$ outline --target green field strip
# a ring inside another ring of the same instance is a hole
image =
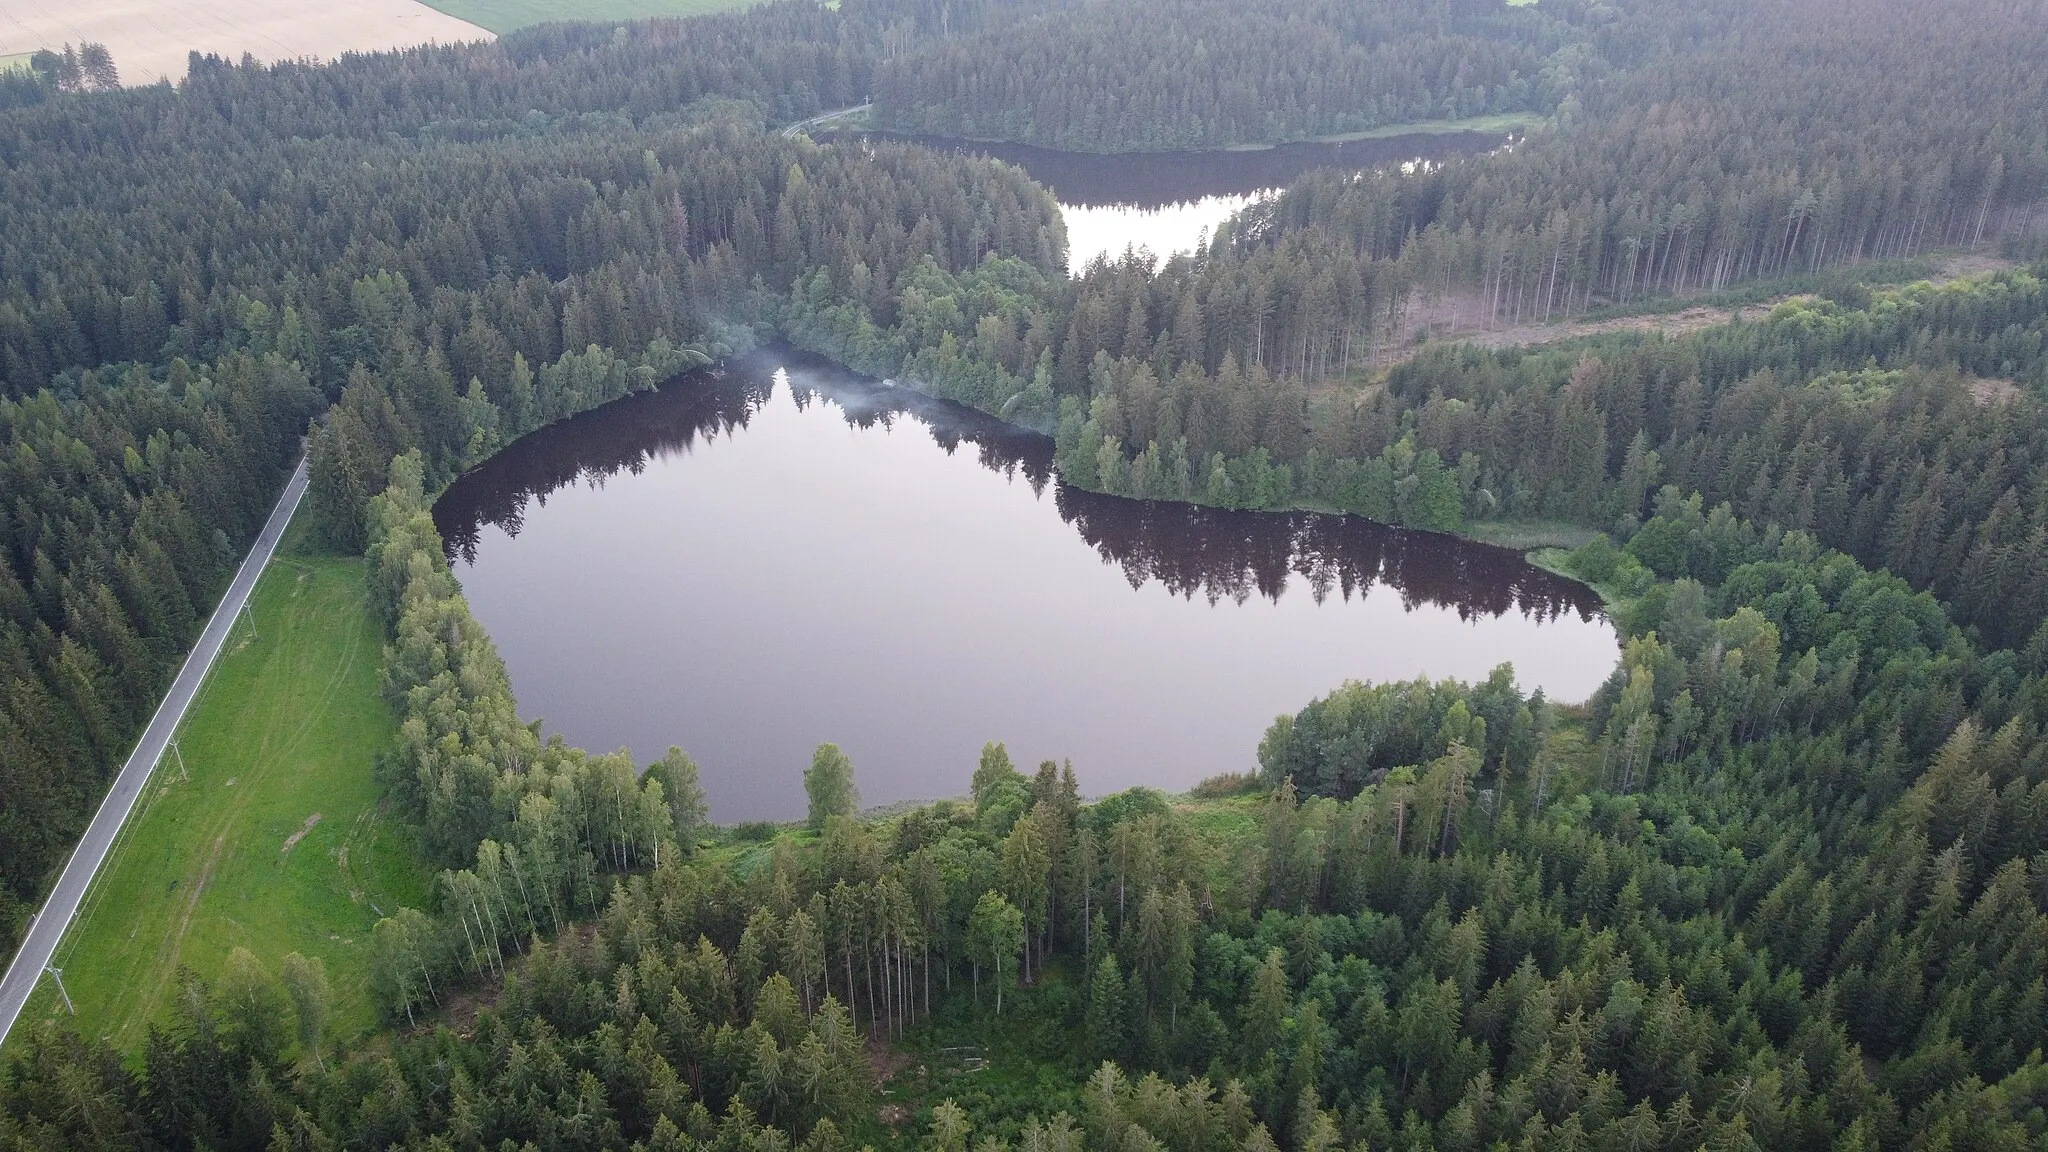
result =
[[[90,890],[55,959],[77,1011],[77,1030],[135,1053],[177,989],[183,968],[210,979],[222,971],[235,947],[248,947],[272,972],[291,951],[322,960],[333,988],[334,1034],[349,1037],[375,1024],[368,988],[370,931],[380,913],[425,900],[429,879],[403,826],[384,812],[371,769],[393,734],[392,714],[376,689],[382,634],[364,602],[361,560],[326,557],[280,557],[271,564],[179,734],[178,751],[165,757]],[[44,979],[22,1015],[25,1022],[61,1018],[66,1010],[51,981]]]

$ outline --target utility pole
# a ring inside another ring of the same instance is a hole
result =
[[[257,627],[253,614],[250,610],[248,600],[245,599],[241,606],[241,615],[247,621],[252,639],[260,639],[260,632]]]
[[[181,782],[189,782],[189,775],[184,764],[178,741],[175,737],[170,741],[170,747],[179,766]]]
[[[70,1014],[75,1016],[75,1008],[61,980],[61,969],[47,965],[44,969],[52,975]]]

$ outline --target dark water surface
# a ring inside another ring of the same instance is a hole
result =
[[[1279,189],[1309,170],[1331,168],[1361,173],[1494,151],[1511,141],[1504,133],[1466,132],[1422,133],[1338,143],[1296,143],[1255,150],[1216,150],[1099,154],[1061,151],[1019,144],[972,142],[925,136],[856,137],[893,139],[941,150],[987,155],[1020,166],[1057,196],[1069,231],[1070,269],[1079,270],[1098,254],[1116,256],[1128,246],[1148,248],[1159,257],[1194,249],[1203,235],[1258,198]]]
[[[795,818],[805,811],[800,775],[816,743],[835,740],[853,756],[865,804],[963,794],[983,741],[1004,739],[1020,767],[1071,756],[1087,795],[1143,783],[1179,790],[1215,772],[1253,770],[1264,727],[1349,678],[1478,677],[1511,660],[1524,687],[1581,700],[1612,671],[1618,644],[1593,595],[1503,550],[1329,515],[1244,513],[1102,496],[1068,488],[1051,477],[1051,443],[969,410],[851,375],[791,352],[735,365],[723,380],[691,376],[532,435],[456,482],[434,508],[471,605],[504,654],[522,711],[592,751],[629,746],[643,764],[677,743],[697,758],[715,819]]]

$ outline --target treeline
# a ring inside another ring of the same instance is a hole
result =
[[[1954,246],[2031,242],[2048,185],[2048,142],[2026,111],[2042,99],[2023,63],[2041,51],[2041,28],[2025,5],[1946,5],[1908,10],[1856,0],[1559,9],[1433,6],[1410,10],[1316,5],[1101,5],[1080,16],[1045,16],[985,37],[950,42],[883,67],[877,114],[890,126],[1110,150],[1282,138],[1288,126],[1384,123],[1372,95],[1297,92],[1295,82],[1340,86],[1347,70],[1325,59],[1341,42],[1366,55],[1384,45],[1413,69],[1447,51],[1524,53],[1505,84],[1475,60],[1437,70],[1434,80],[1380,78],[1442,115],[1500,106],[1556,109],[1554,121],[1505,153],[1406,174],[1315,173],[1233,225],[1230,242],[1169,277],[1192,278],[1211,373],[1222,357],[1213,333],[1243,327],[1239,361],[1308,377],[1348,372],[1357,349],[1417,325],[1451,327],[1545,320],[1655,295],[1717,290],[1745,280],[1799,275]],[[1178,290],[1172,308],[1150,310],[1153,337],[1184,314]],[[1117,337],[1127,324],[1127,308],[1108,317]],[[1465,86],[1447,98],[1430,85]]]
[[[445,1030],[336,1053],[259,971],[189,995],[133,1071],[99,1045],[46,1034],[9,1067],[0,1139],[35,1146],[832,1147],[875,1129],[850,1071],[852,1038],[1002,1010],[1046,1023],[1041,1089],[929,1108],[932,1142],[1140,1147],[1879,1147],[2020,1145],[2040,1140],[2044,667],[2035,467],[2042,302],[2026,275],[1783,307],[1765,324],[1559,352],[1432,352],[1370,389],[1329,388],[1432,295],[1511,318],[2021,232],[2043,185],[2031,7],[1757,4],[1737,29],[1655,6],[1601,34],[1633,72],[1561,102],[1558,127],[1503,156],[1408,176],[1308,181],[1190,259],[1102,263],[1069,285],[1051,201],[1014,170],[920,153],[753,139],[718,93],[761,101],[776,118],[851,94],[870,42],[905,51],[995,8],[848,3],[849,16],[798,3],[704,25],[544,30],[479,50],[432,49],[318,69],[199,66],[183,89],[52,99],[0,116],[0,357],[10,426],[6,691],[32,808],[8,792],[6,877],[23,891],[122,740],[266,504],[308,414],[339,397],[314,443],[322,526],[345,544],[359,531],[392,642],[383,682],[404,722],[384,776],[445,868],[436,913],[399,913],[376,930],[377,990],[392,1019],[431,1012],[453,986],[505,981],[466,1039]],[[1519,696],[1511,683],[1346,688],[1274,728],[1262,750],[1272,789],[1251,820],[1208,821],[1143,792],[1083,806],[1057,768],[1022,777],[991,747],[967,804],[862,825],[832,805],[815,842],[782,837],[748,870],[704,854],[689,766],[679,753],[649,770],[539,741],[449,578],[424,495],[507,437],[642,385],[744,335],[721,319],[771,325],[850,363],[1055,430],[1061,469],[1102,489],[1258,508],[1305,500],[1443,529],[1480,516],[1550,517],[1610,531],[1572,562],[1626,600],[1623,668],[1582,712]]]
[[[274,352],[244,348],[210,363],[173,359],[165,370],[136,365],[83,372],[60,390],[0,399],[0,610],[0,931],[8,948],[51,873],[62,862],[227,582],[241,553],[260,527],[296,455],[298,434],[323,402],[299,366]]]
[[[406,727],[392,785],[424,828],[433,855],[459,867],[473,862],[480,842],[501,834],[524,808],[519,794],[501,794],[505,782],[531,776],[534,734],[516,720],[496,657],[485,653],[476,675],[455,677],[467,696],[444,708],[423,695],[462,645],[463,628],[437,614],[461,609],[424,496],[513,436],[624,395],[706,360],[695,348],[669,344],[670,332],[716,330],[716,302],[747,300],[762,274],[800,279],[808,267],[830,263],[883,283],[972,265],[1027,264],[989,249],[1059,251],[1059,234],[1049,199],[1013,169],[910,149],[882,149],[870,155],[794,142],[720,137],[685,166],[670,166],[651,150],[623,172],[604,207],[585,216],[604,225],[582,248],[591,271],[558,284],[533,276],[526,296],[500,276],[498,310],[489,290],[469,296],[465,328],[437,330],[431,314],[415,306],[404,278],[381,272],[351,286],[353,317],[371,324],[340,401],[313,437],[313,501],[323,529],[338,543],[366,547],[375,602],[401,638],[384,672],[392,699],[432,720],[424,733]],[[526,350],[549,355],[556,302],[565,334],[586,323],[617,326],[576,353],[572,345],[537,373],[526,367]],[[430,613],[419,650],[405,642],[407,611]],[[619,832],[617,866],[624,867],[647,842]],[[453,382],[469,363],[482,369],[459,394]],[[639,361],[627,361],[607,347],[646,348]],[[481,743],[450,745],[445,724]],[[506,331],[538,341],[525,350]],[[635,262],[635,276],[616,271],[619,262]]]
[[[424,452],[430,489],[532,429],[667,378],[723,349],[721,313],[746,317],[765,283],[787,283],[828,268],[887,304],[898,284],[997,257],[1031,268],[1057,265],[1064,238],[1049,198],[1012,168],[900,147],[864,152],[714,132],[708,141],[669,140],[667,157],[627,136],[584,154],[612,174],[600,188],[561,173],[581,148],[535,148],[532,168],[508,173],[499,209],[521,192],[537,201],[558,190],[583,201],[555,254],[522,247],[521,232],[465,228],[457,240],[500,271],[465,291],[445,282],[429,259],[405,261],[438,286],[423,307],[404,276],[382,271],[355,280],[332,320],[352,321],[333,333],[325,357],[350,364],[340,402],[314,443],[314,505],[334,542],[359,548],[363,508],[395,454],[416,448]],[[419,193],[449,195],[442,218],[462,221],[461,192],[437,182]],[[490,213],[489,198],[472,194],[468,202],[480,216]],[[549,276],[550,256],[563,260],[564,279]],[[732,340],[750,342],[750,331],[730,329]]]
[[[2025,645],[2048,616],[2041,572],[2040,397],[2047,385],[2041,280],[2023,271],[1949,283],[1874,291],[1852,284],[1779,306],[1764,320],[1671,340],[1616,337],[1573,348],[1489,352],[1459,347],[1428,349],[1389,372],[1384,388],[1321,394],[1312,402],[1296,383],[1238,371],[1233,353],[1214,377],[1189,366],[1162,376],[1158,362],[1100,356],[1089,375],[1091,402],[1063,396],[1058,441],[1062,477],[1101,491],[1240,507],[1331,505],[1385,522],[1454,531],[1474,519],[1549,520],[1629,533],[1658,507],[1665,485],[1732,505],[1734,517],[1798,530],[1934,592],[1994,646]],[[1663,557],[1651,565],[1666,578],[1701,574]]]
[[[453,869],[442,875],[441,923],[409,908],[378,922],[372,982],[389,1012],[413,1020],[415,1006],[438,1004],[456,963],[482,976],[500,972],[500,957],[544,933],[555,935],[600,906],[607,888],[603,878],[693,852],[706,814],[695,766],[676,751],[642,778],[624,753],[591,757],[520,721],[506,672],[489,637],[468,613],[426,504],[423,461],[416,450],[391,462],[391,486],[372,500],[368,512],[366,582],[370,600],[392,638],[379,673],[381,688],[401,717],[396,747],[380,758],[380,783],[422,831],[428,857]],[[460,957],[449,947],[458,929],[468,954]]]
[[[884,61],[874,78],[874,122],[885,129],[975,139],[1012,140],[1071,150],[1111,152],[1269,142],[1361,131],[1392,124],[1554,108],[1578,79],[1575,65],[1592,54],[1572,20],[1583,13],[1544,6],[1509,8],[1483,0],[1362,6],[1324,0],[1267,0],[1250,4],[1191,0],[1144,4],[1119,0],[1060,12]]]
[[[2040,579],[2043,499],[2037,474],[2042,376],[2043,286],[2031,274],[2015,273],[1935,289],[1923,286],[1882,293],[1865,309],[1814,299],[1781,305],[1764,323],[1716,329],[1692,338],[1572,352],[1481,354],[1454,351],[1419,357],[1390,376],[1386,402],[1407,412],[1417,443],[1451,458],[1479,460],[1478,484],[1509,516],[1558,518],[1626,529],[1672,500],[1655,496],[1664,483],[1731,505],[1736,518],[1809,532],[1820,541],[1937,593],[1957,616],[1996,646],[2024,646],[2048,616]],[[1645,562],[1665,577],[1719,577],[1678,553],[1645,551]]]
[[[1029,288],[1046,330],[1004,371],[1030,383],[1037,350],[1057,344],[1052,385],[1079,394],[1096,350],[1151,360],[1171,333],[1171,370],[1194,360],[1213,375],[1230,352],[1242,368],[1307,378],[1345,375],[1414,322],[1551,318],[1652,292],[1677,292],[2027,234],[2048,177],[2048,149],[2033,117],[2039,26],[2019,8],[1948,5],[1913,10],[1842,0],[1690,15],[1692,6],[1650,6],[1612,22],[1601,6],[1554,16],[1431,5],[1412,13],[1278,8],[1259,18],[1494,26],[1581,21],[1622,70],[1561,104],[1557,130],[1538,132],[1508,154],[1361,180],[1314,176],[1236,224],[1213,252],[1166,267],[1134,308],[1132,283],[1155,275],[1118,268],[1091,273],[1070,302],[1059,284]],[[586,27],[541,28],[490,45],[353,58],[331,67],[242,68],[201,60],[183,86],[52,101],[1,117],[0,372],[16,394],[74,366],[217,356],[252,298],[279,315],[291,307],[317,343],[357,279],[383,270],[466,290],[544,270],[556,282],[591,263],[572,240],[606,242],[608,224],[584,218],[620,166],[510,194],[519,177],[464,158],[550,155],[564,140],[648,133],[643,148],[694,122],[757,123],[860,99],[879,53],[920,69],[921,52],[973,27],[1040,19],[1078,53],[1099,42],[1042,9],[884,1],[828,10],[797,2],[691,23],[650,22],[622,35]],[[878,327],[894,327],[895,283],[849,281],[866,252],[834,269],[832,304],[863,304]],[[353,357],[323,345],[315,382],[338,394]],[[793,268],[738,269],[783,292]],[[1048,271],[1059,259],[1047,237],[1022,257]],[[1232,37],[1212,50],[1249,50],[1259,37]],[[967,76],[993,74],[979,48]],[[1810,57],[1832,61],[1821,76],[1798,64]]]
[[[0,827],[0,873],[11,900],[31,904],[62,846],[77,829],[290,466],[308,419],[338,401],[312,435],[310,515],[336,546],[361,548],[365,508],[395,455],[418,449],[431,488],[528,430],[662,380],[752,335],[721,324],[721,312],[745,315],[758,283],[787,283],[818,265],[839,265],[886,293],[918,267],[964,268],[997,251],[1056,269],[1064,245],[1050,198],[1012,169],[896,147],[863,152],[758,137],[718,124],[646,134],[629,129],[564,130],[490,143],[325,141],[245,172],[244,197],[218,195],[199,161],[175,161],[178,180],[124,208],[88,190],[74,216],[50,209],[0,239],[7,267],[24,270],[0,308],[0,375],[5,377],[9,505],[0,515],[7,551],[4,725],[12,787]],[[114,295],[103,278],[131,260],[143,267],[160,258],[190,274]],[[66,236],[105,256],[38,271],[37,259],[75,256]],[[9,931],[25,909],[7,904]]]
[[[1579,582],[1531,567],[1509,550],[1367,527],[1354,520],[1315,512],[1251,513],[1180,501],[1134,501],[1060,483],[1050,490],[1056,447],[1044,438],[962,406],[839,372],[776,348],[727,362],[721,378],[704,371],[550,428],[465,472],[433,500],[433,517],[453,561],[473,561],[482,529],[488,525],[517,536],[529,507],[569,484],[594,483],[747,427],[774,387],[769,370],[778,363],[790,369],[790,386],[837,405],[850,425],[911,416],[943,447],[977,456],[984,467],[1017,478],[1045,496],[1085,543],[1136,585],[1155,580],[1177,596],[1212,600],[1281,597],[1295,574],[1306,577],[1317,595],[1350,597],[1385,583],[1408,604],[1431,603],[1475,614],[1522,613],[1539,619],[1598,611],[1598,598]]]
[[[1160,271],[1135,328],[1130,270],[1094,272],[1071,304],[1057,285],[1035,290],[1060,390],[1080,393],[1095,350],[1150,359],[1170,332],[1175,356],[1217,373],[1226,352],[1278,376],[1343,376],[1416,323],[1543,319],[1653,292],[1678,292],[2026,234],[2034,227],[2048,156],[2034,116],[2039,27],[2019,8],[1946,5],[1913,10],[1842,0],[1734,9],[1652,5],[1619,17],[1607,9],[1469,6],[1192,8],[1148,32],[1199,28],[1209,17],[1348,28],[1359,44],[1446,22],[1494,45],[1584,35],[1593,55],[1546,70],[1563,92],[1556,130],[1535,133],[1508,154],[1364,180],[1312,177],[1236,224],[1216,250]],[[0,116],[0,374],[17,395],[74,366],[217,356],[252,299],[279,315],[291,307],[317,343],[361,276],[402,272],[417,292],[543,271],[555,281],[588,268],[569,231],[624,171],[593,171],[512,195],[518,177],[463,158],[550,154],[565,141],[648,133],[643,149],[694,123],[759,124],[863,99],[882,58],[953,84],[929,53],[965,51],[958,74],[986,84],[998,71],[988,54],[1039,25],[1078,53],[1105,43],[1073,25],[1122,11],[876,0],[831,11],[799,1],[699,21],[533,29],[488,45],[355,57],[328,67],[241,68],[201,59],[183,85],[45,102]],[[834,303],[862,302],[885,329],[897,285],[833,277]],[[338,394],[353,357],[323,345],[315,382]],[[1211,52],[1257,51],[1261,36],[1216,36]],[[996,25],[1004,34],[969,50],[946,39]],[[1238,81],[1257,70],[1219,64],[1195,73]],[[1179,113],[1148,106],[1132,122],[1167,126]],[[1024,257],[1048,270],[1059,259],[1045,240]],[[764,286],[786,290],[792,269],[776,265]],[[1317,108],[1356,107],[1332,93]]]
[[[1521,695],[1506,668],[1485,683],[1348,686],[1274,726],[1260,752],[1270,792],[1203,810],[1139,790],[1083,805],[1071,774],[1050,763],[1025,776],[992,744],[972,776],[972,796],[868,823],[849,818],[850,768],[824,748],[810,775],[817,837],[784,835],[748,854],[689,852],[661,772],[642,788],[644,854],[592,804],[581,808],[608,889],[590,930],[517,950],[488,932],[550,930],[524,851],[449,877],[443,919],[382,950],[418,967],[418,1003],[503,970],[502,990],[460,1033],[445,1026],[353,1052],[335,1051],[273,980],[242,965],[213,992],[194,985],[135,1073],[97,1046],[45,1031],[10,1062],[2,1125],[15,1144],[273,1146],[696,1148],[884,1146],[1070,1148],[1600,1147],[1869,1148],[2029,1146],[2039,1135],[2048,925],[2035,869],[2046,848],[2048,682],[2036,656],[1976,649],[1930,597],[1797,534],[1721,514],[1712,529],[1657,515],[1616,546],[1600,538],[1571,562],[1624,598],[1628,646],[1613,680],[1580,710]],[[378,508],[380,585],[412,540],[394,668],[451,621],[460,632],[431,696],[491,678],[486,649],[448,592],[408,458]],[[962,1103],[926,1096],[910,1133],[877,1121],[857,1037],[927,1037],[930,1022],[1008,1037],[1002,1081],[957,1081]],[[1636,554],[1672,538],[1713,561],[1714,579],[1655,580]],[[576,804],[591,762],[551,783],[550,795]]]
[[[313,439],[313,511],[336,544],[360,547],[363,510],[395,453],[418,448],[433,486],[517,434],[668,375],[721,348],[719,300],[838,259],[887,281],[926,254],[957,268],[997,248],[1057,268],[1062,247],[1049,200],[1014,172],[885,149],[880,163],[753,137],[762,116],[793,117],[859,98],[873,53],[984,25],[971,6],[873,2],[837,14],[800,2],[697,23],[653,22],[630,32],[552,27],[487,45],[351,57],[332,66],[243,67],[199,57],[182,85],[79,95],[30,77],[0,85],[0,389],[7,450],[0,595],[0,740],[9,781],[0,808],[0,919],[11,937],[261,518],[312,416],[342,401]],[[785,184],[803,188],[805,163],[823,187],[784,197]]]
[[[628,182],[643,151],[694,126],[788,121],[862,100],[878,53],[907,50],[948,29],[970,31],[1018,10],[1014,5],[857,0],[834,12],[806,0],[788,0],[742,13],[631,26],[547,25],[483,44],[348,57],[331,65],[237,66],[201,57],[178,88],[155,86],[87,98],[57,98],[0,114],[0,374],[9,395],[36,388],[67,368],[218,354],[249,301],[299,313],[317,341],[329,332],[314,318],[343,308],[355,279],[380,271],[404,274],[418,292],[431,284],[476,289],[504,270],[514,282],[531,270],[557,280],[599,262],[569,239],[570,223],[598,201],[604,181]],[[592,171],[562,152],[577,141],[647,132],[615,170]],[[307,367],[323,387],[338,393],[352,358]],[[529,186],[516,170],[522,151],[540,172],[552,163],[560,179]],[[724,200],[699,225],[701,237],[730,224]],[[770,286],[786,289],[788,275],[777,269]]]
[[[1082,270],[1071,300],[1042,302],[1017,329],[1024,354],[1003,360],[1009,378],[1029,382],[1040,350],[1052,348],[1048,384],[1088,399],[1095,353],[1144,361],[1161,380],[1191,365],[1214,377],[1233,356],[1239,369],[1315,382],[1384,363],[1418,333],[1557,319],[1652,296],[1709,291],[1763,278],[1816,278],[1869,262],[1911,258],[1945,246],[1986,247],[2036,234],[2048,178],[2048,142],[2023,110],[2040,102],[2032,79],[2006,83],[2042,45],[2040,25],[2022,8],[1941,5],[1908,11],[1847,1],[1835,4],[1763,4],[1690,13],[1649,5],[1599,36],[1630,67],[1562,102],[1555,122],[1503,153],[1405,173],[1314,173],[1230,223],[1209,250],[1157,264],[1129,257]],[[1679,38],[1661,51],[1641,42],[1655,29]],[[1075,36],[1069,51],[1088,52],[1089,38]],[[843,344],[855,324],[834,326]]]
[[[1408,282],[1456,319],[1485,323],[1543,320],[1654,294],[1718,289],[1737,281],[1910,256],[1943,246],[1974,246],[2035,232],[2048,173],[2048,140],[2007,113],[2040,100],[2031,80],[2010,84],[2003,64],[2037,52],[2041,28],[2022,8],[1937,5],[1911,11],[1845,0],[1831,4],[1781,3],[1748,6],[1735,30],[1622,75],[1560,109],[1557,129],[1534,133],[1509,155],[1453,164],[1415,177],[1357,181],[1313,174],[1238,225],[1238,243],[1266,244],[1306,228],[1337,249],[1382,259],[1405,255]],[[1792,62],[1820,58],[1831,62],[1817,72]]]
[[[42,49],[28,55],[25,69],[16,64],[0,72],[0,110],[35,103],[54,93],[117,91],[121,85],[118,68],[105,44],[87,41],[78,45],[64,44],[61,51]]]

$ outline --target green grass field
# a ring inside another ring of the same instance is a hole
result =
[[[371,765],[393,736],[393,715],[376,690],[382,635],[364,602],[361,560],[286,554],[272,562],[251,601],[254,631],[245,622],[232,637],[178,735],[185,772],[167,755],[58,950],[55,962],[76,1005],[81,1034],[106,1036],[119,1050],[137,1052],[186,966],[209,978],[222,970],[233,948],[248,947],[272,972],[291,951],[322,959],[332,986],[334,1035],[348,1037],[375,1023],[367,985],[370,931],[379,913],[423,900],[430,880],[401,824],[381,814]],[[63,1014],[63,1004],[46,978],[23,1013],[25,1022]]]
[[[425,0],[428,6],[502,35],[527,26],[555,21],[615,21],[654,17],[685,17],[749,7],[761,0]]]
[[[33,53],[21,53],[12,55],[0,54],[0,73],[15,71],[30,71],[30,63]]]

